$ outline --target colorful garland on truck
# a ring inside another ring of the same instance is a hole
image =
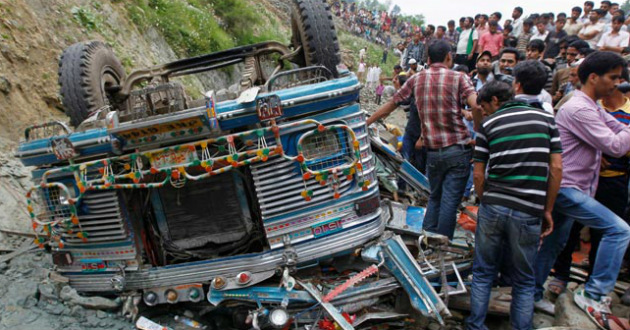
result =
[[[365,192],[370,184],[369,180],[365,180],[361,161],[360,144],[351,128],[346,125],[324,125],[312,119],[308,119],[285,125],[277,125],[273,119],[268,127],[180,145],[125,155],[52,169],[45,172],[42,177],[42,183],[38,186],[31,188],[27,194],[27,206],[36,236],[35,243],[42,247],[46,239],[39,236],[42,232],[61,249],[65,245],[61,237],[62,232],[73,234],[74,227],[78,227],[77,237],[87,242],[90,234],[82,229],[76,206],[87,191],[101,190],[159,188],[169,184],[178,188],[183,187],[188,180],[196,181],[227,172],[232,169],[260,162],[265,162],[272,156],[276,155],[298,163],[305,189],[301,194],[306,201],[310,201],[314,192],[307,189],[307,180],[315,179],[322,185],[332,185],[334,199],[340,198],[339,187],[339,177],[344,174],[350,181],[358,173],[360,177],[358,184]],[[305,158],[302,144],[306,138],[323,134],[328,131],[338,132],[343,131],[350,144],[352,150],[348,150],[350,157],[347,162],[318,170],[310,169],[307,163],[314,160]],[[316,128],[303,134],[298,141],[296,156],[287,155],[284,151],[280,136],[281,129],[293,128],[313,124]],[[48,178],[56,173],[73,173],[78,194],[74,197],[67,185],[59,182],[48,182]],[[52,213],[51,207],[44,193],[44,189],[57,191],[60,202]],[[39,192],[41,212],[36,212],[33,201],[34,194]],[[270,134],[274,135],[275,145],[269,145],[265,137]],[[113,165],[122,166],[122,173],[116,173]],[[237,148],[236,140],[242,141],[241,149]],[[146,162],[151,164],[151,168],[143,168]],[[158,181],[149,181],[151,177]]]

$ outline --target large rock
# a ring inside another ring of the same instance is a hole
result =
[[[29,178],[31,172],[17,160],[6,154],[0,154],[0,229],[17,232],[24,232],[28,233],[32,232],[30,220],[28,215],[25,196],[27,191],[32,185]],[[0,146],[0,152],[11,152]],[[4,144],[6,140],[0,138],[0,144]]]
[[[610,292],[608,295],[611,299],[611,305],[614,305],[621,304],[621,300],[619,296],[614,292]]]
[[[611,310],[613,314],[619,317],[626,318],[630,318],[630,307],[628,306],[623,305],[619,304],[616,304],[611,306]]]
[[[588,315],[575,304],[573,300],[573,294],[571,291],[567,291],[559,296],[555,304],[555,315],[554,326],[559,326],[575,328],[586,330],[597,330],[598,328],[596,324],[590,319]]]
[[[540,329],[552,327],[554,323],[554,317],[543,313],[535,313],[534,315],[532,324],[534,329]]]
[[[4,93],[5,94],[9,94],[11,90],[12,86],[10,82],[6,77],[2,76],[0,76],[0,92]]]
[[[115,300],[109,299],[102,297],[85,297],[78,294],[77,291],[69,286],[65,286],[60,293],[60,298],[64,301],[70,304],[78,305],[88,309],[111,310],[119,308],[121,304],[120,300],[116,299]]]
[[[55,286],[51,284],[47,283],[42,283],[38,284],[38,291],[40,296],[40,300],[45,300],[48,302],[57,301],[58,297]]]

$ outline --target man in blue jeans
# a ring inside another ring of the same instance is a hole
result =
[[[477,133],[474,161],[474,178],[476,192],[481,198],[477,224],[471,293],[471,313],[466,325],[469,330],[486,330],[485,322],[492,286],[503,260],[509,261],[512,286],[511,320],[512,330],[532,330],[535,281],[534,266],[540,237],[549,234],[553,227],[551,215],[562,174],[561,143],[552,114],[523,102],[512,100],[513,92],[508,84],[496,80],[486,84],[479,92],[478,100],[488,117],[483,121]],[[544,86],[546,79],[544,67],[537,61],[526,61],[518,64],[514,69],[514,90],[538,95]]]
[[[615,157],[621,157],[630,151],[630,128],[622,124],[595,103],[599,99],[613,93],[619,83],[623,67],[628,64],[618,55],[611,52],[596,52],[586,57],[578,69],[578,76],[582,84],[582,90],[574,92],[574,96],[560,108],[556,120],[562,141],[564,174],[554,210],[555,231],[543,241],[536,264],[536,303],[543,301],[543,285],[557,257],[566,243],[574,220],[601,232],[602,237],[592,273],[584,289],[577,290],[574,294],[574,301],[582,309],[600,326],[604,326],[610,313],[608,293],[613,290],[630,237],[630,226],[613,212],[594,199],[600,172],[602,152]]]
[[[429,68],[420,72],[409,78],[403,87],[394,95],[393,99],[378,109],[368,120],[368,125],[392,112],[401,104],[414,98],[422,128],[421,137],[416,144],[416,149],[427,147],[427,173],[431,191],[423,226],[428,231],[444,235],[452,238],[455,230],[457,209],[461,201],[470,169],[470,162],[472,151],[470,135],[463,119],[462,104],[468,103],[477,121],[482,116],[476,102],[476,93],[469,78],[465,74],[449,70],[453,63],[450,44],[443,40],[437,40],[429,45]]]

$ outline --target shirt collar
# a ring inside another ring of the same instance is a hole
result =
[[[601,107],[602,108],[608,112],[622,111],[628,113],[630,112],[630,100],[628,97],[624,97],[624,104],[617,109],[614,109],[606,107],[603,103],[603,101],[598,102],[598,103]]]
[[[443,63],[434,63],[430,65],[430,68],[435,68],[439,69],[440,68],[448,69],[448,67]]]
[[[575,90],[573,96],[574,97],[576,97],[584,99],[585,102],[592,106],[597,107],[595,108],[600,108],[599,106],[596,102],[583,92],[579,90]]]
[[[525,102],[523,102],[519,100],[512,100],[514,101],[509,101],[503,104],[495,113],[497,113],[507,109],[510,108],[517,106],[524,107],[529,106],[529,104]]]
[[[482,82],[478,74],[475,75],[474,78],[473,78],[479,88],[480,88],[487,83],[492,82],[490,81],[494,80],[494,74],[491,72],[490,72],[487,77],[485,82]]]
[[[521,94],[517,94],[514,98],[515,100],[520,101],[527,103],[534,101],[539,101],[538,96],[538,95]]]

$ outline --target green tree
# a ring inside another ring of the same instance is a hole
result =
[[[423,26],[425,22],[425,19],[423,15],[421,14],[418,14],[414,15],[401,15],[400,17],[402,21],[407,21],[414,25],[421,26]]]
[[[625,0],[625,2],[624,3],[620,5],[620,9],[621,9],[627,14],[629,13],[630,9],[630,0]]]
[[[396,16],[396,15],[400,14],[401,10],[401,9],[398,5],[394,5],[393,10],[392,8],[391,14],[392,16]],[[627,0],[629,1],[630,1],[630,0]]]

